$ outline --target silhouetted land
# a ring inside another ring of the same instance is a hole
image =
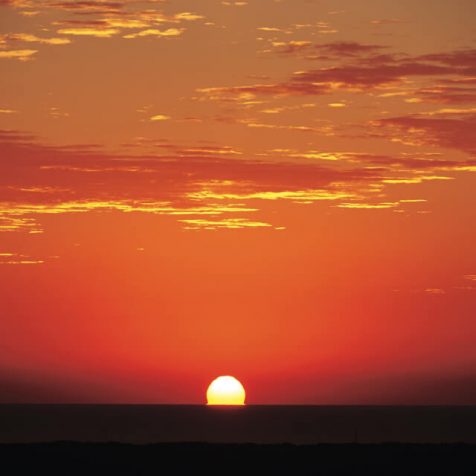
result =
[[[162,405],[0,405],[0,476],[35,475],[88,476],[101,475],[128,476],[161,475],[283,475],[363,475],[368,476],[421,475],[476,476],[476,407],[381,407],[269,406],[221,407]]]
[[[476,444],[476,407],[322,406],[272,406],[249,405],[242,407],[209,407],[201,405],[0,405],[0,443],[19,443],[65,441],[98,442],[114,442],[139,444],[199,441],[211,443],[309,444],[332,443],[384,443],[389,442],[412,443],[463,443]]]
[[[280,445],[226,444],[177,443],[146,445],[137,445],[114,443],[86,443],[59,442],[36,444],[0,444],[0,459],[3,468],[11,468],[1,474],[16,475],[60,475],[64,476],[125,475],[213,475],[321,475],[380,475],[384,476],[405,475],[442,475],[455,476],[476,474],[476,446],[461,444],[434,445],[416,444],[364,444]]]

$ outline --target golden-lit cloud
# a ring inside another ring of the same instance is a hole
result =
[[[399,206],[399,202],[392,202],[374,203],[352,202],[348,202],[346,203],[342,203],[336,206],[340,208],[359,209],[390,209],[395,208]]]
[[[202,15],[190,12],[182,12],[174,15],[174,19],[179,22],[183,20],[184,21],[195,21],[204,19],[205,17]]]
[[[138,32],[125,35],[122,37],[128,39],[132,39],[142,37],[174,37],[179,36],[183,33],[184,29],[170,28],[165,30],[151,29],[143,30]]]
[[[56,107],[52,106],[54,107],[50,107],[48,111],[49,116],[53,117],[55,119],[66,118],[70,116],[71,115],[67,112],[61,110],[60,108]]]
[[[355,194],[343,191],[335,190],[299,190],[277,191],[270,191],[246,193],[218,192],[204,189],[200,191],[188,194],[189,199],[202,201],[211,200],[273,200],[288,200],[297,203],[310,203],[318,201],[333,201],[352,198],[355,197]]]
[[[278,32],[282,32],[286,31],[281,28],[275,27],[262,26],[264,27],[258,27],[257,30],[265,32],[271,32],[273,33]]]
[[[47,7],[54,9],[62,9],[77,12],[112,13],[121,11],[125,3],[121,1],[92,0],[94,1],[51,1],[46,4]]]
[[[241,7],[249,5],[247,1],[233,1],[223,0],[221,3],[222,5],[229,6]]]
[[[6,252],[0,252],[0,266],[3,265],[37,265],[42,264],[46,261],[39,259],[34,259],[26,255],[22,254]]]
[[[113,36],[118,34],[120,30],[113,28],[102,28],[98,29],[92,28],[62,28],[56,32],[63,35],[78,36],[87,36],[99,38],[109,38]]]
[[[219,219],[243,218],[240,214],[254,214],[265,208],[264,202],[284,202],[301,205],[330,202],[332,207],[351,209],[393,209],[399,211],[402,207],[427,203],[426,198],[403,197],[390,200],[386,198],[387,188],[405,185],[415,185],[431,181],[455,181],[452,172],[467,172],[476,168],[476,162],[469,160],[448,160],[435,153],[419,154],[383,155],[352,152],[332,152],[315,149],[270,149],[259,154],[252,161],[235,147],[222,145],[182,145],[158,139],[139,138],[129,146],[149,149],[148,155],[121,156],[99,153],[93,149],[68,147],[58,148],[45,147],[35,143],[28,135],[13,131],[0,131],[0,145],[9,152],[3,156],[16,157],[15,161],[0,161],[0,165],[5,177],[15,175],[15,171],[30,154],[36,154],[43,159],[30,165],[42,171],[43,183],[25,183],[15,186],[10,182],[3,182],[3,194],[5,198],[0,209],[0,231],[43,232],[41,216],[66,214],[116,212],[176,216],[194,220],[203,215],[224,215]],[[97,183],[108,182],[107,198]],[[129,182],[128,197],[124,197],[123,181]],[[268,218],[265,222],[277,226],[276,220]],[[264,222],[251,218],[244,218],[248,222]],[[416,213],[423,213],[421,209],[414,208]]]
[[[47,38],[43,37],[39,37],[33,34],[23,33],[15,33],[13,34],[8,34],[0,35],[0,45],[2,44],[23,42],[26,43],[34,43],[52,45],[63,45],[71,43],[71,39],[54,37]]]
[[[405,177],[397,178],[399,177],[393,178],[388,178],[381,180],[385,184],[418,184],[422,183],[426,181],[443,180],[454,180],[454,177],[443,176],[431,175],[419,175],[414,176]]]
[[[264,222],[256,221],[252,221],[242,218],[230,218],[221,220],[197,219],[190,219],[178,220],[184,224],[186,229],[193,229],[216,230],[225,229],[234,230],[256,228],[274,228],[271,224]]]
[[[171,119],[170,116],[162,114],[158,114],[150,117],[150,121],[154,122],[158,122],[170,120]]]
[[[185,31],[183,25],[206,20],[205,15],[189,10],[165,13],[163,2],[153,1],[138,2],[134,1],[57,1],[51,0],[41,3],[25,0],[10,0],[3,5],[18,9],[19,13],[27,17],[34,18],[42,13],[43,23],[36,25],[41,34],[34,31],[23,33],[12,32],[0,35],[0,46],[8,45],[8,51],[0,51],[0,58],[12,58],[26,60],[38,51],[15,47],[19,44],[32,43],[40,45],[66,45],[72,43],[69,37],[100,38],[109,38],[120,36],[125,39],[152,38],[169,38],[181,36]],[[55,29],[59,37],[45,37],[42,31]],[[47,20],[51,15],[55,15],[55,19]],[[164,25],[175,25],[165,29]]]
[[[198,80],[185,75],[188,65],[180,63],[180,80],[169,88],[175,100],[167,105],[151,88],[126,109],[143,115],[127,118],[127,112],[114,109],[127,125],[109,133],[112,142],[127,129],[133,133],[111,146],[112,153],[38,145],[40,141],[13,130],[4,130],[5,154],[31,154],[26,170],[39,170],[42,183],[2,183],[13,213],[2,210],[3,230],[36,230],[40,215],[113,211],[171,215],[225,213],[229,219],[262,222],[252,218],[235,217],[235,213],[258,213],[270,206],[322,204],[332,208],[400,210],[411,203],[431,203],[409,198],[402,189],[457,181],[458,174],[470,174],[476,167],[474,159],[460,154],[475,154],[473,135],[475,110],[470,103],[476,84],[474,67],[475,49],[457,48],[444,52],[417,53],[403,51],[388,37],[383,45],[374,40],[321,36],[339,33],[337,27],[324,20],[300,21],[294,18],[273,25],[273,19],[260,17],[247,29],[251,41],[245,49],[237,39],[229,9],[218,8],[214,34],[237,48],[239,73],[228,76],[219,64],[213,74],[207,74],[205,63]],[[165,2],[49,1],[39,8],[45,27],[28,18],[36,26],[26,33],[6,33],[0,37],[0,57],[27,59],[38,51],[13,49],[12,45],[38,44],[38,48],[71,43],[72,37],[117,38],[100,44],[103,48],[136,48],[135,42],[123,41],[143,38],[141,51],[150,56],[153,39],[181,37],[179,41],[155,46],[175,53],[164,57],[164,70],[173,71],[185,50],[189,30],[194,41],[204,35],[205,15],[183,6],[177,10]],[[80,116],[77,106],[52,101],[41,109],[70,132]],[[21,11],[33,11],[34,2],[24,1],[8,2]],[[3,111],[5,122],[16,119],[12,112],[18,104],[9,102]],[[9,178],[19,172],[13,164],[0,163]],[[441,154],[440,148],[458,150],[459,156],[430,155],[430,151]],[[77,38],[71,50],[86,48],[86,43]],[[244,67],[256,53],[258,60],[251,70]],[[32,194],[44,196],[33,208]],[[97,183],[107,184],[107,193],[99,190]],[[223,144],[207,140],[223,136]],[[228,2],[229,6],[244,6],[244,2]],[[261,56],[264,47],[271,54]],[[58,31],[56,37],[46,31]]]
[[[438,288],[427,288],[426,290],[425,288],[425,293],[432,295],[442,295],[446,294],[446,291],[444,289]]]
[[[310,41],[302,40],[292,40],[288,41],[272,41],[272,47],[279,53],[284,54],[288,54],[295,53],[302,50],[308,49],[312,44]]]
[[[259,129],[273,129],[294,131],[309,132],[321,132],[325,131],[331,134],[331,131],[328,126],[321,127],[315,126],[302,125],[296,124],[297,125],[289,124],[285,125],[281,124],[277,124],[265,123],[252,120],[245,120],[240,122],[250,128]]]
[[[37,50],[25,49],[27,50],[0,50],[0,58],[11,59],[16,59],[21,61],[25,61],[31,59],[32,56],[36,54],[39,51]]]
[[[146,28],[150,25],[149,21],[135,18],[124,18],[119,17],[115,18],[104,18],[100,21],[104,25],[112,28],[129,29],[141,29]],[[94,24],[92,21],[90,24]],[[75,22],[70,22],[73,24]]]
[[[374,19],[370,21],[371,24],[380,26],[381,25],[391,25],[407,23],[408,21],[396,18],[384,18],[380,19]]]
[[[143,213],[156,215],[183,216],[215,216],[256,212],[256,208],[245,207],[241,205],[217,204],[178,207],[169,202],[146,202],[119,200],[104,201],[82,200],[40,204],[36,203],[16,203],[0,202],[0,232],[6,232],[25,231],[29,233],[41,233],[43,229],[38,219],[43,215],[58,215],[97,212]],[[239,218],[238,221],[248,222],[248,220]],[[180,220],[178,221],[185,223],[188,221]],[[244,228],[250,225],[245,225],[240,228]],[[227,220],[232,218],[224,218]]]

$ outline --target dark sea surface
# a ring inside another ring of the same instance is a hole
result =
[[[243,407],[214,407],[186,405],[0,405],[0,443],[26,443],[59,441],[145,443],[182,442],[233,443],[283,443],[306,444],[329,443],[380,443],[389,442],[412,443],[476,443],[476,407],[424,406],[271,406],[248,405]]]

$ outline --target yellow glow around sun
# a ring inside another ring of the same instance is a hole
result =
[[[213,381],[209,386],[207,392],[207,405],[245,405],[245,390],[241,383],[235,378],[231,376],[220,376]]]

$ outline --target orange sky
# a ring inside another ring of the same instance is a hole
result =
[[[203,403],[208,383],[220,374],[233,374],[245,384],[248,403],[476,403],[476,174],[476,3],[472,0],[262,0],[234,1],[206,0],[122,0],[112,1],[0,0],[0,402],[122,402]]]

